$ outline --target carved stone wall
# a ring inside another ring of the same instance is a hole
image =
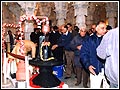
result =
[[[73,2],[69,2],[71,3],[67,3],[67,12],[66,16],[65,23],[70,23],[74,26],[76,23],[74,13],[75,12],[74,9]]]
[[[86,20],[87,29],[90,29],[92,24],[98,24],[96,23],[100,21],[101,20],[107,21],[106,20],[106,13],[105,6],[106,4],[102,2],[89,2],[88,5],[87,13]]]
[[[92,27],[91,26],[94,22],[93,18],[93,14],[95,11],[95,7],[93,3],[89,2],[88,5],[87,12],[86,21],[86,25],[88,29]]]
[[[54,2],[50,2],[51,10],[50,14],[48,18],[50,19],[52,26],[57,25],[56,15],[55,8],[55,3]]]
[[[110,2],[106,3],[106,13],[107,11],[106,16],[108,20],[108,24],[112,26],[114,28],[118,26],[118,3],[116,2]]]
[[[117,26],[118,26],[118,19],[117,21],[118,15],[118,3],[116,2],[89,2],[87,13],[86,20],[86,24],[88,29],[92,27],[91,26],[92,24],[96,24],[98,21],[102,20],[106,21],[106,24],[108,24],[112,26],[113,28]]]
[[[37,10],[38,8],[37,12],[38,11],[36,15],[37,16],[45,16],[49,17],[51,12],[51,2],[38,2],[37,5],[38,5]]]
[[[2,24],[6,23],[7,24],[12,24],[17,25],[19,20],[19,18],[21,14],[22,11],[21,8],[18,3],[14,2],[15,3],[11,2],[2,2]],[[6,35],[8,30],[10,30],[14,33],[15,33],[17,29],[14,27],[8,27],[4,28],[6,29],[5,35]]]
[[[20,17],[20,15],[26,14],[27,16],[31,15],[35,14],[33,15],[39,16],[43,15],[49,17],[49,18],[52,22],[52,25],[56,25],[59,26],[66,23],[71,23],[72,25],[76,25],[80,27],[82,26],[86,26],[89,29],[91,26],[91,24],[96,23],[100,20],[108,20],[108,24],[114,27],[118,26],[118,2],[83,2],[77,1],[79,2],[7,2],[3,3],[2,8],[2,23],[14,23],[18,24]],[[30,29],[32,30],[26,30],[26,33],[31,33],[33,30],[34,26],[31,27],[31,26],[31,22],[29,26],[29,24],[26,25],[32,28]]]

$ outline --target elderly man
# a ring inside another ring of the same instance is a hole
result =
[[[97,31],[87,39],[85,40],[87,41],[83,42],[80,52],[80,57],[82,61],[81,61],[85,67],[90,73],[90,87],[93,88],[100,88],[102,78],[101,77],[102,69],[104,68],[104,64],[101,60],[101,59],[97,57],[96,49],[100,43],[104,34],[106,33],[106,25],[104,21],[100,21],[99,23],[98,21],[98,24],[95,30]]]
[[[83,78],[83,85],[86,89],[88,86],[87,85],[88,81],[88,77],[89,75],[84,68],[81,63],[80,56],[80,54],[79,53],[82,46],[83,41],[85,41],[89,36],[86,35],[87,30],[86,29],[85,27],[81,27],[79,31],[79,34],[74,37],[71,42],[70,46],[71,48],[74,52],[74,63],[77,77],[77,83],[74,85],[78,86],[82,81],[82,76]],[[83,72],[83,76],[82,74]]]

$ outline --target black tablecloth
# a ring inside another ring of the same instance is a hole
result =
[[[39,85],[39,86],[47,88],[59,86],[59,85],[61,82],[53,73],[52,67],[54,66],[58,66],[63,64],[63,62],[61,61],[56,60],[56,59],[48,61],[43,61],[38,58],[30,60],[29,59],[29,64],[32,65],[39,67],[39,72],[38,76],[37,76],[32,80],[35,85]]]

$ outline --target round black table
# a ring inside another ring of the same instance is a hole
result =
[[[59,86],[61,82],[53,73],[53,68],[52,70],[53,66],[58,66],[63,64],[63,62],[59,60],[59,61],[56,59],[55,59],[48,61],[43,61],[39,59],[41,58],[35,58],[31,60],[29,60],[29,64],[32,65],[39,67],[39,74],[32,80],[33,82],[33,84],[37,85],[44,88],[49,88]]]

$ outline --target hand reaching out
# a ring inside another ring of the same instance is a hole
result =
[[[94,66],[90,65],[89,68],[90,73],[93,73],[91,74],[96,75],[95,71],[93,70],[96,69]]]
[[[57,45],[53,45],[51,49],[53,50],[59,46]]]

